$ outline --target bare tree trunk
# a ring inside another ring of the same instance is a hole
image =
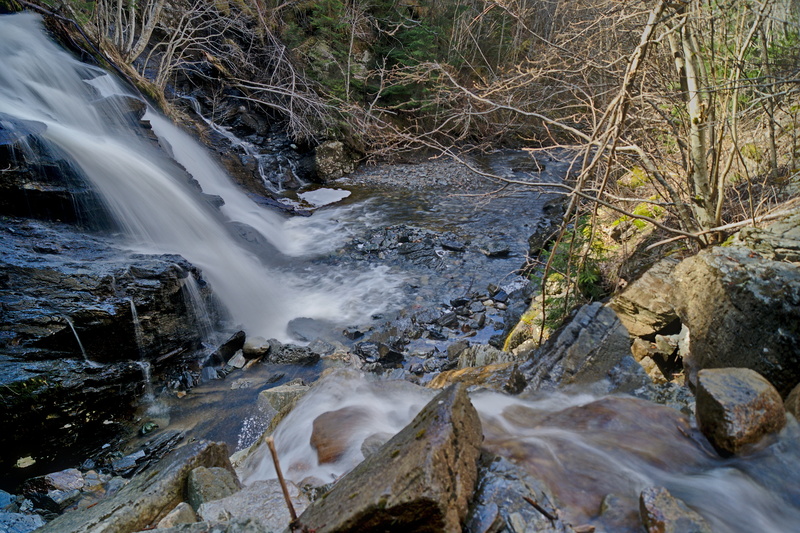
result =
[[[690,121],[689,144],[690,161],[689,178],[692,206],[698,224],[703,231],[712,228],[716,225],[713,214],[716,201],[709,177],[707,154],[709,149],[708,136],[708,102],[705,93],[706,84],[702,74],[696,41],[692,33],[691,25],[688,20],[680,29],[680,34],[687,85],[686,104]]]

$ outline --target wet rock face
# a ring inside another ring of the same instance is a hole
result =
[[[747,248],[716,247],[685,260],[675,268],[675,308],[681,320],[690,330],[690,357],[683,359],[689,378],[693,382],[698,370],[706,368],[742,367],[754,370],[771,382],[783,397],[800,381],[800,269],[790,263],[765,259]]]
[[[129,416],[132,406],[144,390],[142,360],[151,361],[155,369],[177,362],[179,353],[191,354],[202,338],[196,310],[190,305],[185,285],[190,282],[199,286],[199,297],[211,304],[209,289],[203,286],[199,271],[179,256],[143,256],[120,251],[102,237],[76,233],[64,225],[5,218],[0,224],[4,255],[0,261],[0,343],[3,371],[0,375],[0,427],[15,429],[0,432],[0,444],[4,451],[0,466],[12,465],[18,458],[30,455],[41,464],[60,454],[78,453],[102,443]]]
[[[46,130],[46,124],[34,121],[22,120],[0,112],[0,166],[3,170],[0,174],[0,215],[30,217],[76,224],[93,229],[114,227],[101,198],[87,186],[77,167],[70,162],[66,155],[47,147],[37,137]]]
[[[699,372],[696,396],[696,414],[699,427],[716,449],[726,455],[739,453],[749,445],[759,442],[764,436],[781,430],[786,422],[784,407],[780,396],[774,387],[764,378],[750,369],[738,368],[704,369]]]
[[[453,386],[438,394],[410,424],[372,455],[339,481],[329,493],[315,502],[299,518],[299,525],[318,532],[375,531],[460,531],[477,478],[477,465],[482,437],[478,416],[463,387]]]
[[[65,226],[30,221],[6,220],[0,226],[4,241],[4,256],[0,266],[0,299],[5,313],[0,318],[1,342],[8,355],[15,360],[26,361],[48,359],[85,359],[100,363],[124,360],[153,359],[173,350],[188,348],[198,342],[200,334],[198,310],[193,307],[187,284],[197,285],[201,303],[206,305],[207,320],[215,319],[210,293],[198,270],[181,257],[174,255],[149,256],[122,252],[104,238],[75,233]]]

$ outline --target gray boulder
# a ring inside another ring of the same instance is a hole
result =
[[[324,182],[336,179],[353,172],[355,169],[355,161],[341,141],[326,141],[316,147],[315,154],[315,168],[319,179]]]
[[[0,512],[0,530],[4,533],[28,533],[37,529],[44,525],[44,521],[42,517],[37,514],[28,515],[28,514],[4,512]]]
[[[186,502],[180,502],[177,506],[158,522],[157,528],[167,528],[177,526],[183,524],[188,524],[198,522],[195,510]]]
[[[299,526],[319,533],[353,531],[460,531],[477,478],[477,466],[482,438],[480,420],[463,386],[452,386],[433,398],[415,419],[382,448],[341,479],[330,492],[314,502],[299,518]]]
[[[765,379],[754,371],[743,368],[726,368],[724,369],[703,369],[698,374],[696,397],[696,415],[699,427],[703,433],[717,450],[726,455],[740,452],[747,446],[758,442],[766,435],[780,431],[786,423],[785,413],[782,400],[775,388]]]
[[[706,368],[744,367],[754,370],[769,380],[785,397],[800,380],[800,269],[790,263],[764,259],[746,248],[719,247],[703,251],[685,260],[674,269],[675,286],[674,301],[676,310],[682,321],[690,330],[689,355],[683,359],[689,381],[694,383],[698,370]]]

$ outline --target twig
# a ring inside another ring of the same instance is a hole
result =
[[[523,499],[535,508],[539,512],[547,518],[548,520],[553,521],[557,520],[558,518],[550,513],[537,503],[536,501],[529,497],[523,495]]]
[[[281,470],[277,453],[274,443],[274,440],[271,436],[266,438],[266,443],[269,448],[277,475],[283,494],[286,503],[291,517],[291,523],[295,523],[298,518],[292,503],[286,483]]]

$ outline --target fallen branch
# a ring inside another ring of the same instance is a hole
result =
[[[296,522],[298,517],[292,503],[286,483],[282,473],[273,437],[270,436],[265,439],[270,451],[275,469],[283,494],[286,503],[290,514],[291,519],[290,526]]]

